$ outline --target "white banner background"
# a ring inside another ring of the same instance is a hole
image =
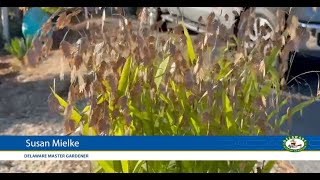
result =
[[[32,152],[24,151],[0,151],[0,160],[320,160],[320,151],[307,151],[297,152],[275,151],[207,151],[30,151]],[[58,157],[50,157],[50,155],[55,155]],[[39,157],[39,155],[43,155],[43,158]],[[80,157],[73,157],[78,156]]]

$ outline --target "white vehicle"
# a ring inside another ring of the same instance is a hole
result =
[[[320,57],[320,12],[319,8],[307,7],[255,7],[256,20],[252,28],[253,30],[250,35],[251,41],[256,41],[257,36],[261,36],[261,32],[259,28],[266,25],[273,31],[276,25],[276,13],[278,9],[286,12],[286,19],[292,15],[297,17],[300,23],[300,28],[306,30],[306,32],[301,40],[299,44],[299,54],[307,56],[313,56]],[[197,32],[203,32],[205,29],[207,17],[213,12],[215,15],[215,19],[218,20],[228,28],[232,28],[232,24],[235,23],[234,30],[236,31],[244,27],[243,24],[245,22],[239,20],[240,14],[250,7],[148,7],[149,16],[150,23],[153,24],[159,20],[162,20],[168,23],[176,23],[182,20],[182,17],[187,28]],[[270,38],[270,35],[264,34],[263,36]],[[228,16],[228,21],[225,20],[226,13]],[[203,21],[199,22],[199,17],[202,17]],[[240,12],[239,14],[233,13],[233,11]]]

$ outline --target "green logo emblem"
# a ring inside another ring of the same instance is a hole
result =
[[[299,152],[305,149],[307,145],[307,142],[303,137],[299,136],[291,136],[287,137],[284,141],[283,139],[283,147],[287,150],[291,152]]]

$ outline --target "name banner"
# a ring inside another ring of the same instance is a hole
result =
[[[316,136],[308,136],[304,137],[298,136],[200,136],[0,136],[0,160],[98,160],[320,160],[320,137]]]

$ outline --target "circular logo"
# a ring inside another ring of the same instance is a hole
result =
[[[287,137],[283,142],[283,147],[287,150],[291,152],[299,152],[305,149],[307,145],[307,143],[305,139],[303,137],[299,136],[289,136],[291,137]]]

